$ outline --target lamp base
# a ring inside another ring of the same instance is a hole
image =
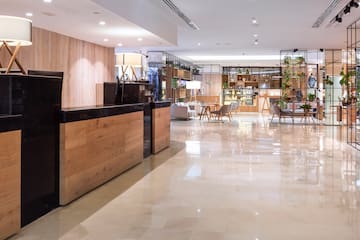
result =
[[[20,43],[17,44],[14,51],[11,50],[8,44],[4,41],[3,41],[0,46],[0,52],[5,46],[5,48],[10,55],[11,57],[5,71],[6,75],[7,74],[11,72],[11,69],[14,63],[15,62],[21,72],[21,73],[26,74],[25,70],[24,69],[20,63],[17,59],[16,56],[18,53],[20,49]],[[0,62],[0,68],[2,68],[2,64]]]

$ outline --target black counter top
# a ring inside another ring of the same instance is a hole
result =
[[[134,112],[143,111],[144,105],[143,103],[138,103],[136,104],[113,105],[83,107],[77,108],[63,108],[61,112],[61,117],[60,121],[63,123],[70,122],[86,120],[105,117],[130,113]]]
[[[4,132],[17,130],[21,130],[22,128],[22,115],[0,115],[0,132]]]
[[[151,104],[151,106],[154,110],[154,108],[161,108],[170,107],[171,103],[170,101],[160,101],[156,102],[152,102]]]

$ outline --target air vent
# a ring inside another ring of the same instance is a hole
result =
[[[187,16],[170,0],[163,0],[164,3],[175,13],[189,26],[195,30],[199,30],[200,28]]]

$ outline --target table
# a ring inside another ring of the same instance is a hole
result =
[[[211,108],[215,108],[213,109],[216,110],[218,105],[217,103],[212,103],[214,104],[205,104],[201,105],[201,110],[199,115],[200,117],[200,121],[203,117],[207,117],[209,121],[211,117]]]

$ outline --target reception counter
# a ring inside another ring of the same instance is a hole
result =
[[[14,234],[20,230],[21,222],[20,223],[21,215],[20,209],[21,201],[21,150],[21,135],[22,119],[21,115],[6,115],[4,116],[0,116],[0,144],[1,148],[0,155],[0,199],[0,240],[4,239]]]
[[[152,151],[153,153],[157,153],[166,148],[170,146],[170,108],[171,102],[167,102],[163,101],[165,102],[157,102],[151,103],[152,113]]]
[[[143,149],[144,119],[143,104],[128,104],[126,105],[120,105],[83,108],[63,109],[61,113],[60,136],[60,204],[65,205],[137,164],[143,160]]]

